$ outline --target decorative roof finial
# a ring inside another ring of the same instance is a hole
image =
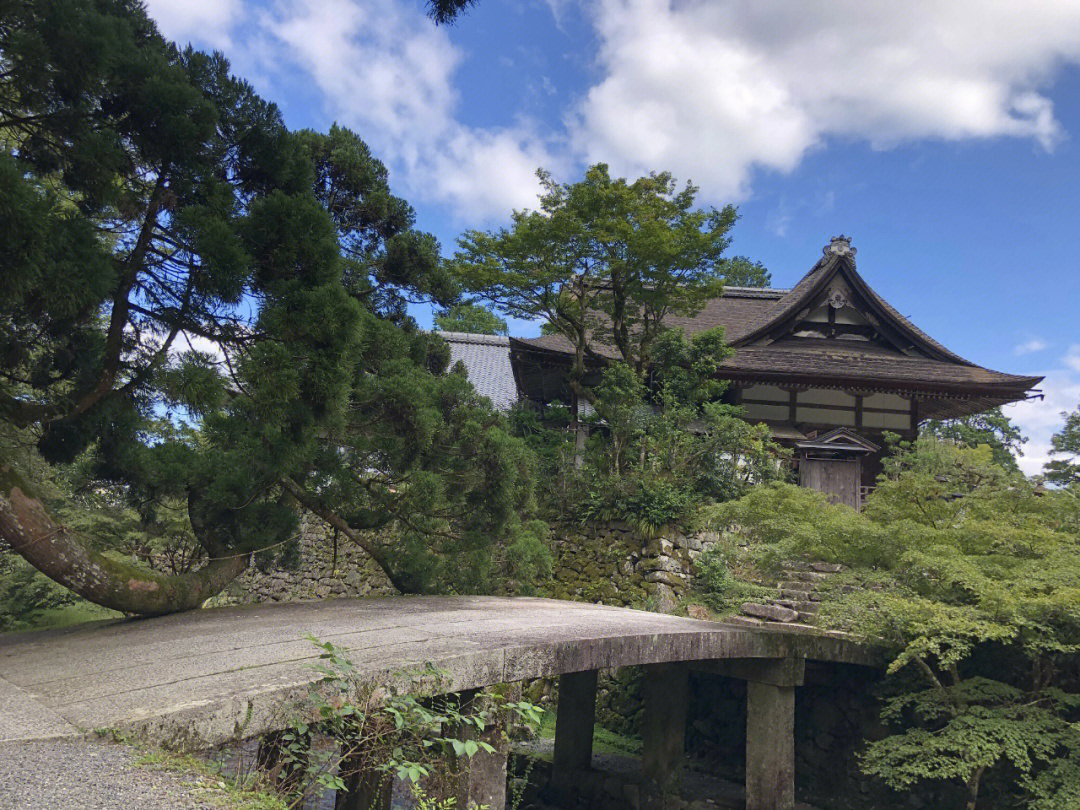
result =
[[[827,258],[831,256],[846,256],[853,261],[858,249],[851,247],[852,238],[842,234],[832,238],[829,244],[823,248],[823,255]]]

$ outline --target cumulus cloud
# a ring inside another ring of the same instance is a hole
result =
[[[601,44],[598,59],[604,75],[577,105],[572,123],[575,145],[591,160],[605,159],[627,174],[662,167],[693,178],[710,197],[746,196],[756,169],[790,171],[807,153],[832,138],[857,138],[880,148],[915,139],[959,139],[1010,136],[1032,138],[1049,150],[1063,136],[1050,100],[1042,92],[1063,62],[1080,62],[1080,4],[1067,0],[1030,5],[1001,0],[922,0],[910,3],[867,3],[860,0],[797,4],[782,0],[685,0],[598,0],[592,14]]]
[[[1080,404],[1080,345],[1071,347],[1069,354],[1062,358],[1062,366],[1045,372],[1045,381],[1039,386],[1043,393],[1043,399],[1034,399],[1005,406],[1004,411],[1019,427],[1028,440],[1024,447],[1024,456],[1017,460],[1021,468],[1028,476],[1041,473],[1046,462],[1050,460],[1050,441],[1053,434],[1061,430],[1064,420],[1061,413],[1074,411]]]
[[[1013,353],[1016,356],[1020,356],[1043,351],[1048,348],[1050,344],[1045,340],[1038,338],[1032,338],[1032,339],[1019,344],[1014,348]]]
[[[436,28],[418,7],[408,7],[394,0],[371,0],[362,4],[348,0],[293,0],[278,4],[258,17],[259,27],[272,47],[263,51],[262,70],[269,73],[297,67],[319,88],[330,113],[369,141],[379,156],[399,171],[409,197],[444,203],[463,220],[504,216],[510,208],[535,204],[538,185],[535,170],[540,166],[561,166],[533,121],[512,118],[500,128],[473,128],[462,123],[457,116],[459,98],[452,79],[464,56],[451,42],[445,28]]]
[[[147,10],[165,34],[181,42],[191,39],[198,39],[218,48],[227,48],[231,43],[229,32],[243,17],[242,0],[146,0]]]
[[[1063,359],[1064,364],[1070,369],[1074,371],[1080,372],[1080,344],[1074,344],[1070,346],[1067,354]]]
[[[849,0],[804,4],[781,0],[600,0],[580,5],[596,32],[595,83],[577,95],[556,94],[563,107],[561,120],[536,122],[509,108],[497,126],[471,126],[455,87],[465,57],[447,30],[431,25],[419,3],[383,0],[277,0],[262,7],[246,0],[149,0],[150,10],[169,36],[225,46],[240,71],[263,85],[307,83],[317,104],[368,140],[412,199],[441,203],[468,222],[504,216],[509,208],[535,204],[537,166],[570,180],[588,162],[605,161],[627,176],[665,168],[700,185],[706,200],[745,198],[758,171],[791,172],[809,152],[837,139],[862,141],[880,149],[919,139],[1027,138],[1050,150],[1064,135],[1046,91],[1065,64],[1080,64],[1080,2],[1063,0],[1026,4],[1008,0],[920,0],[892,4]],[[575,0],[546,0],[558,22]]]
[[[566,158],[552,152],[550,132],[543,135],[534,121],[516,117],[511,110],[506,123],[496,128],[470,127],[458,120],[459,98],[453,80],[464,56],[451,42],[446,29],[434,26],[418,4],[408,5],[396,0],[284,0],[259,9],[240,0],[150,0],[149,9],[166,35],[183,41],[187,36],[217,47],[233,42],[227,52],[239,73],[258,79],[261,85],[307,85],[328,114],[363,137],[394,172],[393,182],[410,198],[444,203],[464,221],[505,216],[511,208],[535,205],[539,185],[535,173],[541,165],[557,170],[568,167]]]

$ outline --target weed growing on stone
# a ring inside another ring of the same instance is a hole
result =
[[[265,789],[259,774],[227,774],[220,764],[207,761],[193,754],[181,754],[150,747],[136,738],[122,731],[111,728],[101,728],[93,730],[96,736],[130,748],[135,754],[133,766],[168,771],[184,777],[187,785],[206,805],[223,810],[288,810],[288,805],[275,791]]]
[[[294,798],[312,791],[362,791],[375,797],[395,780],[403,781],[424,796],[426,810],[451,810],[457,801],[427,798],[436,786],[452,788],[468,774],[470,760],[481,753],[494,754],[504,740],[507,719],[538,729],[543,710],[527,701],[508,700],[504,691],[496,688],[469,697],[447,693],[447,673],[432,667],[397,674],[395,687],[376,687],[364,681],[344,649],[310,636],[308,640],[320,648],[319,660],[311,666],[323,677],[311,687],[303,716],[274,738],[277,773],[270,774],[284,792]],[[329,738],[334,744],[316,749],[311,743],[315,734]]]

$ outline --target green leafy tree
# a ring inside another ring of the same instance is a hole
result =
[[[658,337],[648,386],[629,364],[613,362],[604,369],[600,384],[589,390],[598,425],[588,444],[584,482],[588,488],[581,509],[585,518],[603,520],[618,519],[636,525],[643,534],[652,534],[671,525],[691,526],[701,505],[741,496],[750,486],[783,478],[786,474],[785,451],[773,441],[767,426],[746,423],[739,409],[720,402],[726,384],[716,377],[719,363],[731,353],[719,328],[688,337],[680,330],[667,330]]]
[[[1061,414],[1065,421],[1063,429],[1051,438],[1051,456],[1058,456],[1061,458],[1052,458],[1045,466],[1045,476],[1048,481],[1065,486],[1074,486],[1080,484],[1080,408],[1070,413]]]
[[[891,651],[889,688],[882,714],[890,733],[866,745],[862,768],[900,791],[928,782],[951,782],[963,791],[961,805],[973,810],[988,791],[1010,805],[1044,809],[1074,806],[1080,793],[1080,737],[1076,732],[1080,707],[1080,503],[1070,490],[1047,491],[996,462],[990,445],[969,448],[925,436],[891,456],[863,513],[827,503],[823,495],[785,485],[756,488],[742,500],[717,507],[715,518],[731,535],[732,554],[743,548],[752,559],[744,566],[767,572],[788,559],[823,560],[847,564],[822,612],[827,625],[853,632]]]
[[[51,465],[80,464],[87,476],[136,507],[141,520],[165,524],[153,513],[182,504],[201,564],[178,571],[153,570],[128,554],[114,553],[101,520],[76,521],[53,506],[22,467],[5,457],[0,472],[0,537],[30,564],[91,601],[129,613],[162,613],[198,606],[243,571],[253,553],[271,557],[294,542],[300,510],[311,509],[370,552],[400,589],[480,588],[492,573],[493,546],[517,531],[531,503],[530,456],[458,374],[447,373],[446,343],[418,331],[404,310],[410,300],[452,301],[458,292],[441,268],[437,241],[414,229],[412,209],[389,192],[385,170],[356,135],[336,126],[326,134],[287,131],[276,108],[231,74],[223,57],[175,48],[160,37],[139,3],[120,0],[48,0],[8,3],[0,12],[0,244],[5,277],[0,296],[0,422],[35,435],[38,453]],[[466,576],[440,558],[461,553]]]
[[[472,303],[458,303],[437,313],[434,319],[435,326],[439,331],[458,332],[486,335],[507,335],[509,330],[506,320],[500,318],[488,309]]]
[[[956,442],[962,446],[975,447],[984,444],[991,448],[995,462],[1013,471],[1018,471],[1017,457],[1023,455],[1022,447],[1027,440],[1018,428],[999,406],[987,411],[955,419],[945,420],[928,420],[920,426],[920,433]]]
[[[632,182],[610,176],[607,165],[596,164],[575,184],[558,184],[544,171],[538,172],[543,188],[538,211],[514,211],[511,226],[490,232],[472,231],[463,234],[451,268],[461,286],[513,317],[544,322],[545,332],[564,336],[574,351],[568,380],[576,402],[571,403],[576,421],[578,401],[583,401],[587,365],[604,363],[612,350],[640,376],[650,367],[652,350],[670,315],[693,315],[720,292],[728,267],[743,281],[768,279],[764,270],[741,257],[729,260],[722,256],[730,241],[728,234],[738,215],[733,207],[695,209],[696,188],[688,184],[680,190],[669,173],[657,173]]]
[[[725,262],[723,270],[724,285],[735,287],[747,287],[766,288],[771,286],[771,274],[760,261],[754,261],[744,256],[735,256]]]

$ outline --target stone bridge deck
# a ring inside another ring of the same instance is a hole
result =
[[[212,745],[276,730],[318,675],[309,667],[320,651],[304,636],[311,635],[344,648],[363,677],[382,683],[430,663],[445,672],[444,692],[548,676],[563,675],[565,691],[584,703],[572,712],[589,722],[563,721],[564,705],[560,705],[560,726],[578,725],[591,746],[591,716],[596,670],[612,667],[686,664],[735,668],[728,673],[786,690],[797,684],[789,673],[806,659],[863,664],[875,663],[871,650],[842,638],[703,621],[627,609],[542,599],[481,597],[404,597],[254,605],[206,610],[153,619],[108,621],[54,630],[0,637],[0,741],[51,738],[105,727],[138,733],[156,742],[174,745]],[[580,764],[581,747],[556,741],[556,756]]]

